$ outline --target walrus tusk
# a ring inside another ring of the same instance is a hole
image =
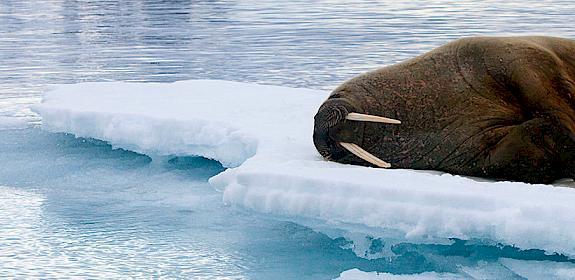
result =
[[[378,122],[382,123],[397,124],[401,124],[401,121],[389,118],[371,115],[358,113],[355,113],[351,112],[353,113],[348,113],[346,117],[347,120],[360,121]]]
[[[392,165],[376,157],[368,152],[364,150],[356,144],[343,142],[339,142],[340,145],[353,154],[366,161],[375,165],[379,167],[386,168],[392,167],[390,166]]]

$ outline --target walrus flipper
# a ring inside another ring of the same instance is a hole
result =
[[[554,124],[549,120],[541,118],[536,118],[510,128],[508,133],[490,150],[486,152],[484,163],[476,176],[505,179],[535,183],[550,183],[565,174],[561,174],[562,170],[556,165],[560,163],[552,158],[556,157],[553,149],[556,145],[550,137],[552,134],[556,133]]]
[[[528,120],[513,128],[507,136],[500,141],[493,153],[500,161],[498,165],[509,164],[509,166],[501,169],[517,180],[521,181],[550,183],[558,178],[566,177],[571,178],[575,177],[575,49],[575,42],[565,41],[559,46],[555,40],[546,40],[541,37],[531,38],[531,43],[522,48],[522,55],[520,59],[516,57],[508,57],[506,68],[508,74],[506,83],[516,97],[525,116]],[[508,162],[511,155],[517,158],[512,162]],[[524,174],[512,174],[523,170]]]

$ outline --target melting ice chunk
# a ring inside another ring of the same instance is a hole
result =
[[[479,181],[469,178],[438,173],[407,170],[389,170],[345,165],[324,161],[315,150],[312,143],[313,115],[329,93],[321,91],[221,81],[197,80],[169,84],[139,83],[91,83],[61,86],[45,95],[43,102],[33,108],[42,116],[44,129],[104,140],[116,146],[151,155],[201,156],[219,161],[229,169],[209,179],[212,185],[223,192],[224,202],[262,212],[285,216],[310,218],[328,223],[335,227],[343,225],[356,225],[377,231],[394,232],[400,237],[413,242],[450,238],[469,239],[487,239],[525,249],[534,248],[575,256],[575,215],[573,209],[575,189],[542,185],[532,185],[521,183]],[[563,185],[574,187],[573,181]]]

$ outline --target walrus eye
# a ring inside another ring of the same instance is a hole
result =
[[[366,161],[375,165],[379,167],[386,168],[392,167],[390,166],[392,165],[380,159],[375,156],[364,150],[356,144],[343,142],[339,142],[340,145],[353,154]]]
[[[376,122],[394,124],[401,124],[401,121],[389,118],[365,114],[357,113],[348,113],[346,117],[347,120],[360,121]]]

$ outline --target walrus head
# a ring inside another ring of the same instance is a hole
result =
[[[321,155],[329,160],[354,163],[355,158],[346,158],[352,154],[365,161],[379,167],[388,168],[392,166],[383,160],[373,155],[360,147],[363,136],[363,126],[364,122],[373,122],[389,124],[398,124],[402,123],[398,120],[361,113],[362,109],[350,100],[332,95],[331,97],[322,104],[314,118],[314,126],[313,141],[315,146]]]

